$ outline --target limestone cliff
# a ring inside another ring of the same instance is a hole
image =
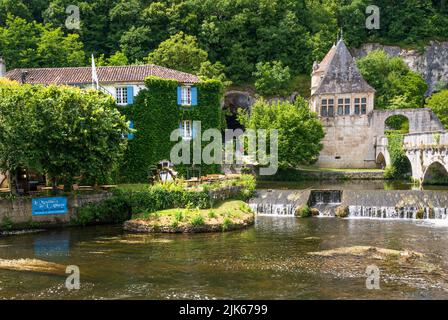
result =
[[[427,94],[429,95],[435,90],[437,83],[441,82],[448,83],[448,42],[431,41],[425,48],[423,53],[417,50],[403,49],[397,46],[388,46],[375,43],[369,43],[363,44],[360,48],[352,50],[353,56],[357,58],[363,57],[371,51],[378,49],[382,49],[391,56],[398,56],[402,57],[412,70],[419,72],[423,77],[427,83],[429,88]]]

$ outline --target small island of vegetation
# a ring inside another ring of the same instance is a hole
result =
[[[126,231],[137,232],[176,233],[220,232],[229,231],[244,228],[254,224],[254,214],[245,202],[238,200],[229,200],[221,203],[214,208],[207,209],[191,208],[190,207],[169,209],[150,213],[143,213],[135,215],[131,220],[125,222],[124,227]]]

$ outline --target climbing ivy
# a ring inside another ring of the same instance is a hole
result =
[[[194,85],[198,88],[198,102],[197,106],[182,107],[177,104],[177,89],[179,85],[177,81],[164,79],[156,77],[148,77],[145,82],[146,88],[140,91],[136,97],[133,105],[126,106],[121,109],[128,119],[133,121],[135,130],[134,139],[129,140],[128,147],[121,169],[121,180],[128,182],[147,182],[150,171],[162,160],[169,160],[171,148],[178,142],[170,142],[171,132],[179,127],[179,121],[184,120],[201,121],[201,131],[211,128],[223,129],[222,122],[223,117],[221,109],[222,86],[221,82],[214,80],[204,81]],[[215,172],[219,170],[219,165],[199,165],[202,174]],[[185,175],[187,167],[182,165],[175,168],[181,175]]]
[[[409,171],[409,161],[407,158],[403,145],[403,135],[395,132],[390,132],[387,134],[388,140],[388,144],[387,148],[390,156],[391,164],[385,171],[385,177],[389,179],[397,179],[404,178]]]

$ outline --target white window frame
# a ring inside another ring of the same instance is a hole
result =
[[[181,105],[186,106],[191,106],[192,104],[192,97],[191,92],[192,94],[191,86],[182,86],[181,89]]]
[[[193,137],[193,132],[192,121],[190,120],[182,120],[181,125],[182,134],[182,138],[185,140],[191,140]]]
[[[115,88],[116,98],[116,103],[119,105],[127,105],[128,99],[128,90],[127,86],[120,86]]]

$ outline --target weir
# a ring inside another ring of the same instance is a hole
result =
[[[387,190],[262,190],[257,192],[257,196],[250,200],[250,205],[253,211],[259,214],[286,216],[293,216],[297,208],[304,205],[308,205],[319,210],[320,216],[335,216],[335,211],[338,206],[345,206],[349,208],[349,217],[366,218],[407,219],[448,219],[448,193],[445,191],[427,190],[429,191],[413,190],[395,190],[391,191]]]

